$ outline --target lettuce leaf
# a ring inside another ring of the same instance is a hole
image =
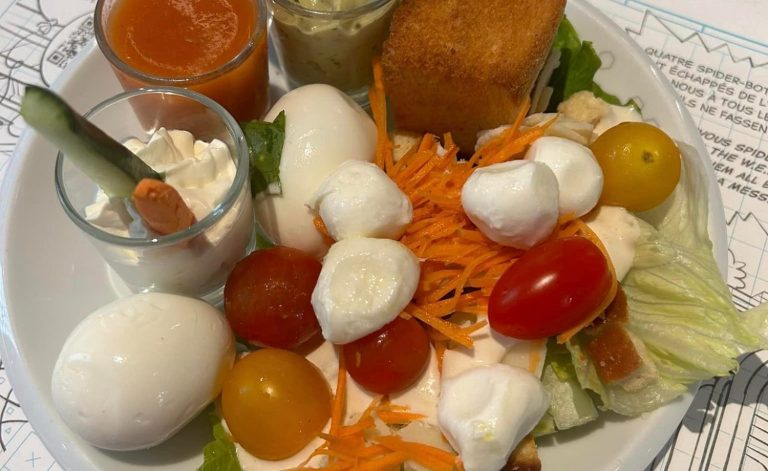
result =
[[[641,388],[626,388],[622,385],[604,385],[599,379],[593,365],[582,347],[583,337],[577,336],[568,346],[580,384],[598,394],[605,408],[626,415],[637,415],[654,409],[685,392],[689,384],[716,376],[725,376],[738,368],[737,356],[768,346],[768,340],[759,334],[768,332],[768,314],[765,308],[744,315],[737,312],[712,253],[712,245],[708,233],[708,203],[706,177],[695,155],[695,149],[681,144],[685,165],[680,184],[671,201],[657,214],[643,215],[651,220],[656,220],[655,226],[640,219],[641,236],[638,242],[633,267],[622,282],[628,301],[629,311],[628,332],[643,345],[657,377],[647,379]]]
[[[236,450],[234,443],[225,429],[219,416],[213,408],[209,412],[209,416],[212,426],[213,440],[204,447],[204,461],[197,471],[243,471],[237,457]]]
[[[246,122],[240,124],[245,136],[249,151],[251,191],[253,196],[267,189],[270,194],[281,194],[279,169],[285,134],[285,113],[281,111],[272,123],[255,120]]]
[[[578,91],[591,90],[598,97],[613,105],[628,106],[633,106],[639,110],[639,106],[631,100],[625,104],[616,96],[606,92],[594,81],[595,75],[602,65],[601,60],[590,41],[581,41],[575,29],[568,19],[564,17],[559,26],[552,47],[560,51],[560,64],[553,73],[548,85],[553,91],[546,112],[556,112],[559,104]]]
[[[542,435],[550,431],[547,426],[550,419],[557,430],[564,430],[590,422],[598,418],[598,412],[591,397],[580,385],[568,349],[551,340],[547,347],[547,355],[542,377],[542,383],[551,398],[546,421],[541,421],[535,432]]]

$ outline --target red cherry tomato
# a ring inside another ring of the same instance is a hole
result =
[[[274,247],[252,253],[238,263],[228,277],[224,291],[224,304],[226,316],[234,332],[239,338],[258,345],[288,349],[294,349],[317,334],[320,328],[311,304],[311,297],[321,269],[320,261],[301,251],[285,247]]]
[[[593,243],[583,237],[570,237],[548,241],[530,249],[499,278],[489,298],[488,318],[491,327],[502,335],[522,339],[540,339],[559,334],[578,325],[595,312],[608,294],[612,280],[608,265],[604,255]]]
[[[347,369],[352,378],[365,389],[378,394],[388,394],[401,391],[415,383],[425,369],[429,361],[430,351],[429,340],[424,330],[416,319],[404,319],[399,317],[377,331],[343,346],[343,353]]]

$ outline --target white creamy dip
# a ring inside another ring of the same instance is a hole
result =
[[[146,143],[136,138],[129,139],[123,144],[156,171],[165,174],[165,181],[176,189],[199,221],[209,214],[222,200],[231,186],[235,176],[236,168],[228,148],[222,141],[214,140],[208,143],[194,139],[191,132],[159,128]],[[147,237],[148,232],[134,211],[122,198],[110,199],[103,191],[99,191],[94,203],[85,208],[86,219],[92,224],[107,232],[120,236],[142,238]]]
[[[249,188],[244,184],[235,202],[216,222],[188,239],[172,244],[163,243],[134,246],[127,244],[103,244],[102,253],[112,267],[132,291],[162,291],[198,297],[205,296],[221,287],[232,268],[247,252],[252,241],[255,224]],[[159,128],[146,143],[132,137],[124,145],[155,170],[165,174],[165,181],[176,189],[199,222],[205,218],[221,204],[232,187],[237,170],[227,145],[223,142],[215,139],[209,143],[198,140],[189,132]],[[151,239],[157,235],[146,228],[128,200],[120,198],[110,198],[99,190],[94,202],[85,208],[85,219],[99,229],[117,236],[134,239]]]

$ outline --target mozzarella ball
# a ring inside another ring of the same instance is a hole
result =
[[[278,195],[258,194],[254,200],[257,217],[266,234],[277,244],[297,248],[320,258],[325,254],[328,248],[313,224],[315,214],[306,204],[324,180],[343,162],[350,160],[373,161],[376,142],[375,124],[360,106],[340,91],[328,85],[314,84],[297,88],[279,99],[264,118],[270,122],[282,111],[286,112],[285,136],[279,169],[282,194]]]
[[[565,138],[550,136],[546,136],[536,140],[526,153],[526,159],[545,164],[552,170],[557,179],[559,190],[559,216],[569,215],[573,217],[580,217],[594,208],[600,197],[603,187],[603,173],[591,150],[587,147]]]
[[[364,237],[398,239],[412,219],[412,206],[410,200],[386,174],[383,170],[373,163],[351,160],[341,164],[320,186],[309,202],[309,206],[320,215],[330,235],[337,241],[352,237]]]
[[[233,365],[235,352],[233,336],[225,319],[219,311],[203,301],[171,294],[147,293],[119,299],[96,310],[82,321],[68,337],[55,364],[52,379],[52,394],[54,404],[65,423],[85,440],[97,447],[112,450],[136,450],[154,446],[168,439],[190,421],[220,393],[224,376]]]
[[[336,344],[346,344],[373,332],[394,320],[412,299],[419,281],[420,269],[418,260],[409,249],[400,243],[389,239],[351,238],[334,243],[324,260],[322,269],[312,296],[312,304],[323,334],[324,338]]]
[[[585,221],[587,225],[598,237],[605,247],[616,273],[617,278],[620,282],[632,267],[637,245],[641,231],[637,218],[623,207],[609,206],[601,206],[599,210],[592,214]]]
[[[441,429],[452,447],[458,451],[466,471],[487,471],[504,469],[510,455],[520,441],[532,430],[547,411],[549,402],[546,391],[538,379],[526,370],[501,364],[472,368],[451,379],[443,379],[438,407],[438,418]]]
[[[527,249],[546,239],[555,228],[558,218],[558,187],[556,177],[546,164],[531,161],[518,160],[477,168],[465,183],[461,193],[461,202],[467,216],[488,238],[502,245],[523,249]]]

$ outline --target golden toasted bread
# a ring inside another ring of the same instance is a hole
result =
[[[605,384],[612,384],[619,385],[627,391],[636,391],[658,379],[658,371],[643,342],[631,334],[627,327],[629,319],[627,298],[620,286],[615,298],[602,317],[585,330],[586,340],[585,350],[590,357],[598,375]]]
[[[398,128],[441,135],[450,131],[458,145],[465,151],[472,152],[477,132],[512,122],[531,90],[550,49],[565,7],[565,0],[405,0],[395,13],[388,38],[384,43],[382,60],[385,86],[392,105]]]
[[[606,384],[616,383],[628,377],[642,366],[643,360],[637,351],[634,343],[622,324],[614,322],[609,322],[598,329],[594,337],[590,339],[586,346],[586,350],[593,362],[600,378]]]
[[[537,453],[537,447],[533,437],[529,436],[521,441],[510,457],[506,466],[502,471],[541,471],[541,462]]]

